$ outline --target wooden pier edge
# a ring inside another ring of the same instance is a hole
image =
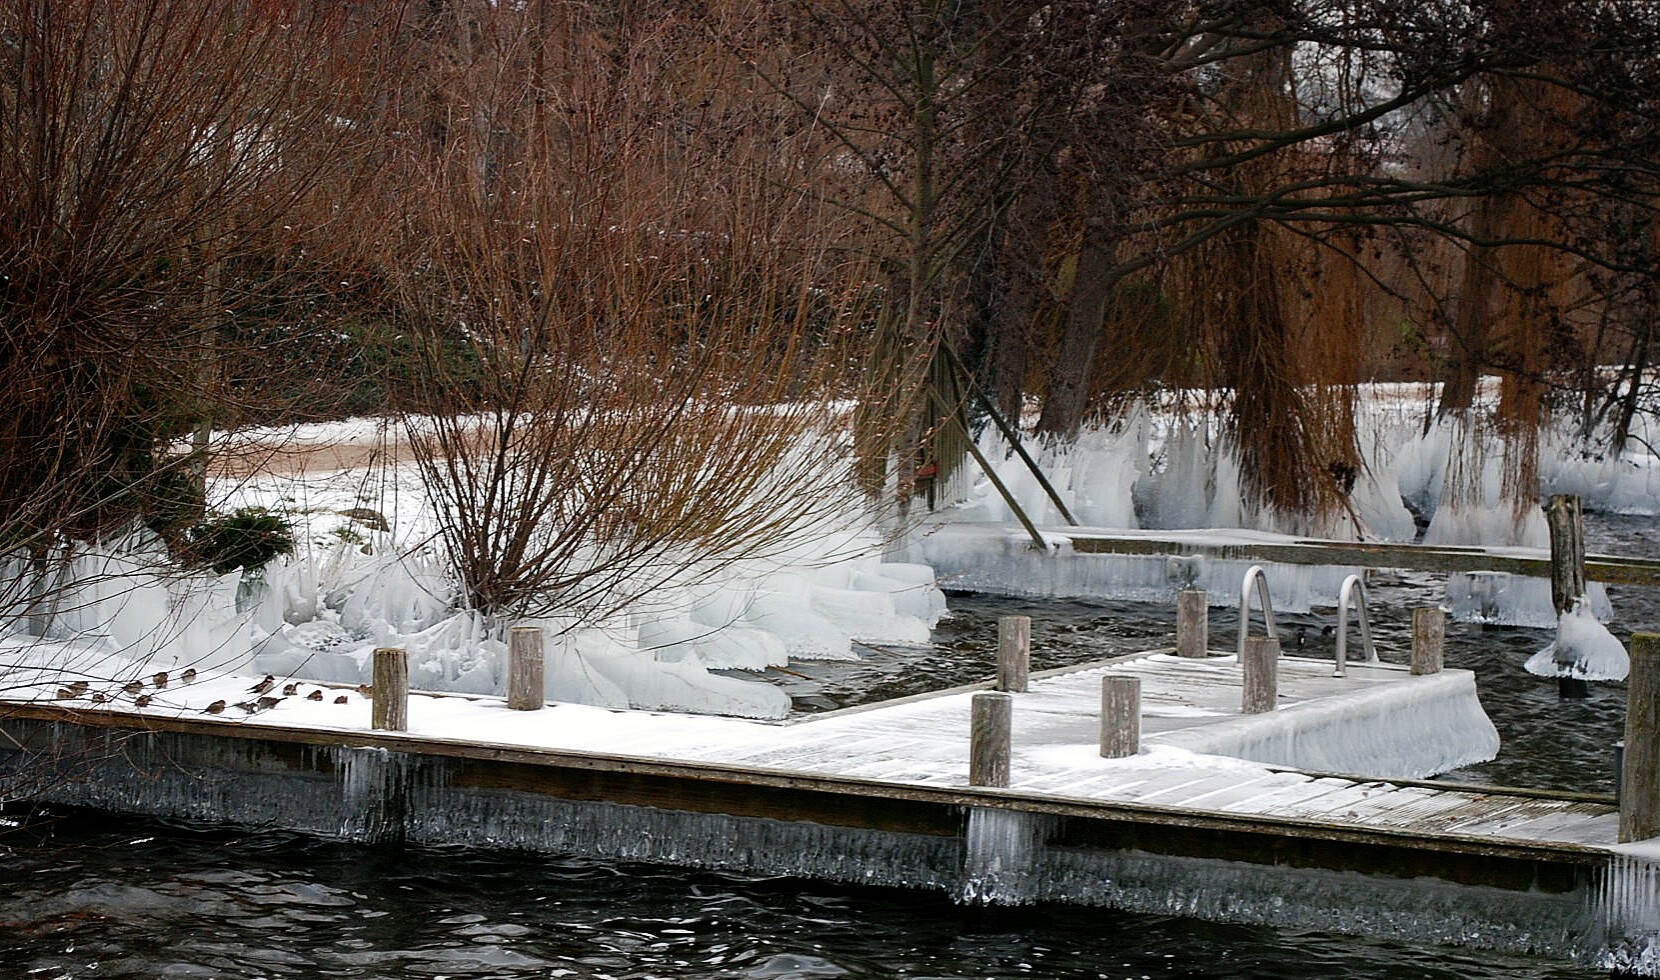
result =
[[[729,804],[718,811],[742,815],[757,791],[782,791],[841,801],[812,818],[825,823],[860,827],[885,806],[917,805],[1003,809],[1131,828],[1140,848],[1158,851],[1160,834],[1174,830],[1201,832],[1203,837],[1239,835],[1273,852],[1275,840],[1362,846],[1389,852],[1438,854],[1445,858],[1492,860],[1585,869],[1604,868],[1612,852],[1602,847],[1441,832],[1427,835],[1410,829],[1203,810],[1124,801],[1103,801],[995,787],[934,787],[872,779],[568,750],[545,750],[492,743],[451,740],[387,731],[305,729],[207,718],[158,718],[109,710],[78,709],[46,704],[0,704],[0,718],[61,723],[128,734],[162,733],[295,747],[364,748],[502,767],[502,776],[486,778],[484,785],[547,793],[574,779],[573,799],[609,799],[596,791],[596,780],[664,779],[720,791]],[[1427,785],[1421,781],[1377,779],[1375,783]],[[1539,791],[1516,791],[1517,798],[1539,797]],[[1494,787],[1489,795],[1504,796],[1505,790]]]
[[[1493,571],[1549,579],[1552,565],[1548,553],[1534,549],[1507,549],[1497,551],[1474,547],[1358,542],[1312,539],[1285,541],[1232,541],[1225,543],[1205,543],[1183,538],[1167,538],[1150,535],[1116,535],[1109,532],[1086,532],[1056,531],[1070,539],[1073,551],[1080,554],[1147,556],[1200,555],[1219,560],[1393,568],[1435,572],[1470,572]],[[1584,556],[1584,575],[1591,580],[1612,584],[1660,586],[1660,559],[1644,559],[1592,554]]]

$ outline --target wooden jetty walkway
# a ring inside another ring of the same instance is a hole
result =
[[[1358,542],[1262,535],[1242,535],[1232,540],[1218,540],[1216,532],[1131,532],[1066,528],[1052,533],[1070,542],[1071,549],[1078,554],[1106,554],[1152,556],[1200,556],[1222,560],[1402,569],[1438,572],[1474,572],[1489,571],[1544,578],[1552,576],[1552,563],[1548,549]],[[1586,578],[1606,583],[1648,586],[1660,586],[1660,559],[1588,554],[1583,561]]]
[[[1474,704],[1473,678],[1460,670],[1419,677],[1397,666],[1355,664],[1339,679],[1328,662],[1282,657],[1277,711],[1249,716],[1240,711],[1241,667],[1234,657],[1181,658],[1158,651],[1033,677],[1026,692],[1014,693],[1008,786],[969,785],[972,690],[952,691],[778,724],[561,705],[521,712],[489,699],[413,695],[404,732],[370,728],[370,700],[350,692],[344,705],[295,697],[243,718],[203,713],[203,706],[247,688],[250,677],[207,678],[138,709],[121,699],[91,706],[22,698],[0,704],[10,775],[35,774],[39,799],[108,809],[269,825],[350,838],[477,844],[939,889],[987,901],[1067,901],[1177,914],[1260,922],[1483,945],[1593,961],[1607,948],[1611,921],[1624,940],[1660,929],[1660,923],[1617,918],[1606,896],[1658,878],[1654,865],[1618,846],[1620,814],[1610,797],[1435,784],[1414,778],[1332,774],[1228,756],[1329,741],[1393,766],[1424,744],[1488,751],[1463,705]],[[1133,675],[1142,683],[1142,751],[1128,758],[1102,759],[1098,742],[1103,677]]]

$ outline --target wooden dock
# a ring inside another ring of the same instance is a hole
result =
[[[1540,549],[1359,542],[1260,535],[1218,541],[1214,530],[1189,535],[1178,532],[1130,532],[1065,528],[1051,532],[1068,540],[1076,553],[1148,556],[1200,556],[1221,560],[1401,569],[1437,572],[1499,572],[1543,578],[1551,577],[1550,552]],[[1592,554],[1585,556],[1585,573],[1589,579],[1606,583],[1648,586],[1660,585],[1660,560]]]
[[[1248,903],[1253,921],[1479,944],[1584,960],[1606,939],[1605,897],[1631,860],[1616,844],[1619,817],[1612,798],[1317,772],[1191,751],[1185,745],[1254,745],[1252,732],[1285,730],[1293,743],[1332,732],[1334,705],[1347,718],[1396,717],[1404,704],[1459,701],[1462,671],[1417,677],[1390,665],[1351,665],[1347,678],[1331,677],[1331,662],[1283,658],[1279,711],[1241,716],[1234,658],[1181,659],[1160,651],[1034,676],[1029,692],[1014,694],[1014,734],[1009,787],[968,786],[968,711],[979,686],[776,724],[558,705],[525,713],[485,699],[413,696],[407,733],[369,730],[368,701],[353,694],[344,707],[306,701],[237,719],[203,713],[200,704],[248,686],[249,677],[213,679],[170,693],[169,709],[31,701],[0,702],[0,768],[37,778],[37,799],[106,809],[274,826],[359,840],[393,839],[510,847],[935,889],[989,901],[1065,901],[1233,920]],[[1143,751],[1133,758],[1102,759],[1096,745],[1101,678],[1132,673],[1143,682]],[[1399,723],[1408,741],[1433,742],[1443,735],[1423,728],[1458,714],[1444,705],[1428,720]]]

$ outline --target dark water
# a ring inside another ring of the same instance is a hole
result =
[[[268,832],[251,833],[81,813],[39,815],[14,811],[0,835],[0,980],[15,978],[496,978],[800,980],[815,978],[1292,978],[1591,978],[1604,974],[1532,959],[1081,908],[970,909],[936,895],[506,853],[442,849],[375,850]],[[998,615],[1032,614],[1035,668],[1044,669],[1167,644],[1174,631],[1174,608],[1131,603],[1005,600],[955,596],[932,651],[869,651],[858,665],[805,666],[792,681],[805,711],[889,697],[983,678],[991,672]],[[1500,759],[1453,775],[1460,780],[1597,791],[1612,789],[1610,747],[1623,725],[1623,685],[1598,685],[1588,702],[1560,702],[1553,684],[1523,673],[1520,663],[1550,640],[1547,630],[1481,630],[1454,624],[1448,631],[1447,662],[1477,671],[1483,702],[1505,741]],[[1410,625],[1400,610],[1439,598],[1439,582],[1428,576],[1376,581],[1370,589],[1379,646],[1405,650]],[[1653,555],[1649,520],[1591,517],[1589,551]],[[1660,599],[1649,590],[1613,591],[1616,635],[1660,628]],[[1321,628],[1331,616],[1280,616],[1287,637],[1304,627],[1305,653],[1330,650]],[[1228,647],[1235,625],[1218,609],[1212,619],[1213,645]]]
[[[381,851],[268,832],[247,835],[160,822],[79,817],[29,820],[0,836],[0,868],[7,894],[0,908],[0,978],[500,978],[792,980],[823,978],[1264,978],[1585,978],[1597,973],[1527,959],[1068,907],[975,909],[956,906],[936,895],[523,855],[439,849]]]

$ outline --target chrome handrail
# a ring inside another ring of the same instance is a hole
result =
[[[1259,605],[1263,613],[1265,630],[1268,637],[1273,638],[1278,636],[1265,570],[1261,565],[1252,565],[1246,570],[1241,589],[1240,618],[1237,656],[1243,661],[1249,628],[1249,612],[1251,589],[1253,582],[1257,585]]]
[[[1343,582],[1340,590],[1336,641],[1334,677],[1345,676],[1346,664],[1348,616],[1352,596],[1357,604],[1360,632],[1367,663],[1377,663],[1378,659],[1370,630],[1368,607],[1365,586],[1359,575],[1351,574]]]

